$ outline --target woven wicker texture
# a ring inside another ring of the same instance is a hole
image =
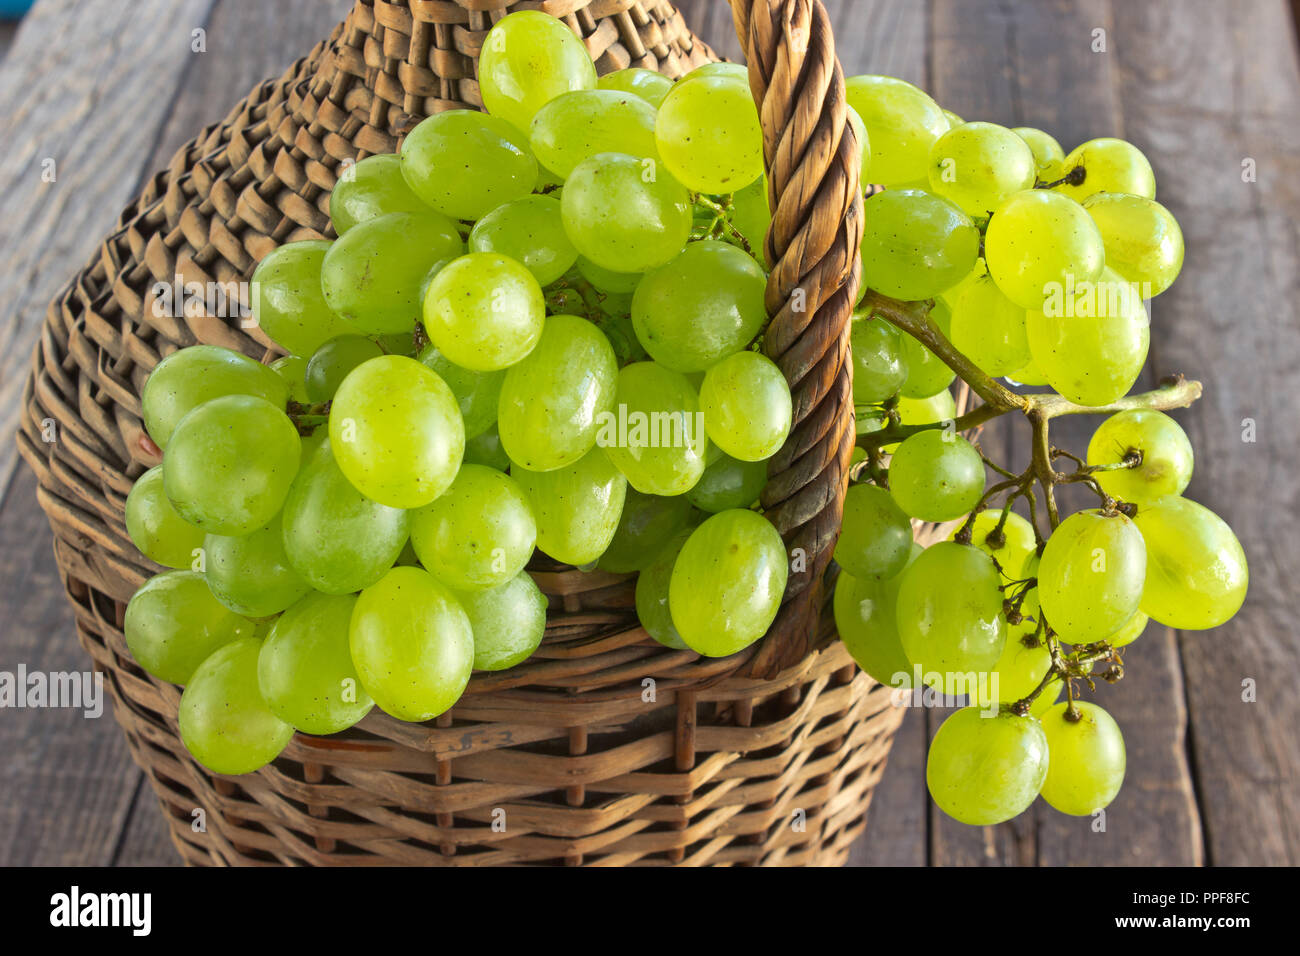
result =
[[[36,471],[83,644],[103,671],[132,751],[158,793],[182,857],[192,863],[420,864],[840,863],[856,835],[901,714],[884,689],[859,672],[830,632],[823,581],[839,518],[853,433],[846,327],[856,282],[861,202],[840,74],[824,12],[814,0],[737,3],[737,23],[763,121],[775,224],[769,237],[769,351],[792,383],[796,423],[787,446],[773,461],[763,503],[791,547],[805,548],[810,572],[795,576],[771,635],[740,656],[714,661],[659,646],[636,623],[631,579],[535,561],[530,569],[551,602],[546,639],[534,658],[512,671],[474,677],[462,702],[432,725],[407,725],[378,712],[337,738],[298,736],[275,764],[247,778],[214,777],[188,757],[175,728],[178,688],[151,679],[133,663],[120,631],[126,600],[156,569],[126,537],[122,507],[134,478],[159,459],[141,424],[139,393],[152,367],[174,349],[205,341],[264,357],[272,343],[234,320],[154,309],[155,283],[240,283],[277,244],[327,233],[327,199],[342,161],[394,150],[402,134],[428,112],[480,103],[473,62],[487,31],[514,3],[360,0],[346,22],[280,78],[265,83],[178,153],[123,213],[115,230],[50,308],[25,397],[20,451]],[[582,36],[602,72],[636,64],[676,76],[714,56],[660,0],[569,0],[539,4]]]

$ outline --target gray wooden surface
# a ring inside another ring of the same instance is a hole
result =
[[[906,717],[853,862],[860,865],[1289,864],[1300,862],[1300,706],[1292,690],[1300,672],[1291,583],[1300,570],[1293,513],[1300,490],[1292,369],[1299,355],[1300,81],[1290,7],[1285,0],[835,0],[828,2],[845,71],[890,73],[923,85],[964,118],[1047,128],[1067,146],[1098,135],[1122,135],[1143,147],[1157,171],[1161,200],[1179,217],[1188,242],[1187,263],[1180,281],[1154,304],[1149,381],[1178,370],[1207,382],[1206,399],[1179,416],[1198,452],[1190,495],[1222,514],[1238,532],[1251,561],[1252,591],[1240,616],[1217,632],[1180,634],[1153,625],[1128,653],[1128,677],[1097,694],[1126,730],[1130,779],[1107,815],[1105,833],[1039,805],[1016,821],[995,828],[967,828],[946,819],[925,798],[925,745],[945,714],[913,712]],[[18,395],[46,302],[81,264],[145,177],[256,82],[279,71],[345,15],[349,0],[81,0],[41,0],[16,34],[0,27],[0,263],[0,431],[12,433]],[[89,721],[67,711],[5,711],[0,722],[0,863],[173,864],[175,860],[151,793],[130,761],[110,714]],[[77,670],[88,664],[76,644],[31,478],[3,439],[0,453],[0,669]],[[720,51],[734,57],[737,47],[725,3],[688,0],[681,5],[690,23]],[[984,435],[986,448],[1018,463],[1028,451],[1022,429],[997,427]],[[1070,420],[1056,430],[1055,442],[1083,450],[1090,423]],[[41,181],[41,162],[55,160],[56,182]],[[206,53],[190,51],[195,29],[205,30]],[[1256,441],[1242,441],[1246,419],[1254,422]],[[1243,701],[1243,682],[1254,683],[1255,701]],[[1242,181],[1247,159],[1258,177]]]

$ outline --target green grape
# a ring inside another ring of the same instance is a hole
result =
[[[317,590],[327,594],[353,593],[375,583],[396,560],[408,538],[409,522],[408,512],[369,500],[347,479],[335,461],[332,442],[325,440],[306,458],[285,501],[281,523],[285,553],[292,568]]]
[[[618,372],[617,358],[606,336],[591,322],[573,315],[555,315],[547,318],[538,344],[529,355],[506,372],[499,399],[498,427],[501,443],[509,458],[522,467],[534,471],[548,471],[577,462],[595,446],[603,422],[614,412]]]
[[[376,583],[361,592],[350,621],[350,653],[362,686],[384,712],[401,720],[416,722],[434,719],[455,704],[467,686],[473,666],[474,644],[469,618],[453,592],[424,570],[414,567],[393,567]]]
[[[908,376],[908,369],[904,359],[904,345],[899,331],[882,319],[874,319],[865,314],[856,313],[852,321],[850,347],[853,365],[853,391],[855,404],[873,404],[881,402],[897,393]]]
[[[970,702],[972,706],[986,707],[993,703],[1014,703],[1025,698],[1039,686],[1051,667],[1051,653],[1045,641],[1035,633],[1035,629],[1029,629],[1017,634],[1009,634],[1001,656],[987,674],[980,674],[970,690]],[[1048,696],[1046,691],[1033,701],[1035,705]]]
[[[405,213],[426,214],[433,210],[411,190],[403,175],[400,157],[394,154],[380,154],[371,156],[345,166],[330,196],[329,215],[336,232],[341,236],[358,224],[392,213]]]
[[[931,743],[926,770],[927,786],[934,801],[945,813],[962,823],[981,826],[993,825],[1013,818],[1028,808],[1043,787],[1049,772],[1049,745],[1039,720],[1005,711],[989,718],[980,707],[965,707],[945,719]]]
[[[414,357],[417,352],[417,348],[414,335],[407,332],[374,335],[371,339],[379,347],[382,353]],[[434,267],[438,268],[443,264],[451,260],[443,260]]]
[[[309,355],[330,338],[352,331],[351,326],[332,310],[325,300],[321,285],[323,262],[333,243],[326,240],[307,240],[286,243],[274,249],[259,262],[251,278],[251,308],[255,322],[266,335],[288,352],[299,355]]]
[[[617,530],[626,495],[627,481],[598,446],[577,462],[548,472],[532,472],[522,468],[512,468],[512,475],[527,496],[537,524],[537,547],[558,562],[579,566],[595,561],[607,549]]]
[[[529,147],[526,135],[501,118],[470,110],[449,110],[429,116],[404,138],[400,151],[401,171],[412,191],[424,202],[445,216],[461,220],[477,220],[501,204],[531,194],[538,181],[538,164]]]
[[[561,204],[565,231],[581,255],[606,270],[625,273],[640,273],[670,261],[685,246],[694,220],[688,190],[652,159],[640,158],[620,153],[601,153],[583,161],[570,173],[562,193]]]
[[[1134,467],[1110,471],[1097,471],[1094,476],[1106,492],[1119,500],[1144,505],[1168,495],[1181,495],[1190,482],[1193,470],[1193,449],[1185,433],[1175,420],[1163,412],[1146,409],[1132,409],[1111,415],[1095,431],[1088,445],[1087,461],[1090,466],[1105,466],[1120,463],[1132,454],[1140,458],[1139,463]]]
[[[1026,317],[1027,336],[1033,361],[1054,389],[1073,402],[1088,406],[1101,406],[1117,400],[1130,390],[1145,363],[1150,341],[1149,319],[1137,289],[1106,267],[1096,282],[1079,283],[1068,290],[1064,297],[1055,295],[1044,304],[1044,311],[1029,310]]]
[[[1149,621],[1149,616],[1139,609],[1129,620],[1126,624],[1104,640],[1114,648],[1126,646],[1134,641],[1143,634]]]
[[[504,369],[524,358],[534,347],[541,335],[545,316],[545,304],[542,290],[530,271],[516,260],[495,253],[479,252],[465,255],[444,267],[432,280],[424,300],[423,322],[430,339],[448,360],[466,369],[483,372]]]
[[[621,153],[640,158],[658,159],[655,137],[656,109],[635,94],[597,89],[575,91],[562,94],[537,110],[530,127],[530,145],[539,162],[563,181],[579,163],[599,153]]]
[[[1060,177],[1065,154],[1058,141],[1049,134],[1039,129],[1030,127],[1019,127],[1011,129],[1031,148],[1038,174],[1037,179],[1045,181],[1054,181]]]
[[[1078,719],[1070,719],[1070,703],[1057,704],[1041,717],[1041,724],[1052,759],[1040,792],[1045,802],[1060,812],[1076,816],[1088,816],[1110,804],[1121,788],[1126,768],[1126,751],[1121,731],[1109,712],[1090,702],[1075,702],[1073,706]]]
[[[913,685],[913,666],[903,651],[896,618],[897,597],[902,578],[902,572],[884,580],[877,577],[859,578],[842,571],[835,585],[833,612],[838,632],[854,660],[870,677],[887,686],[910,689]],[[908,565],[925,550],[914,542],[909,548]]]
[[[765,301],[766,279],[758,264],[737,247],[722,242],[704,241],[692,243],[669,263],[646,274],[634,293],[632,317],[638,340],[650,356],[662,365],[679,372],[704,371],[730,354],[742,350],[759,334],[767,320]]]
[[[1184,260],[1184,242],[1181,230],[1175,218],[1166,208],[1153,200],[1138,196],[1098,192],[1084,200],[1083,207],[1097,225],[1103,240],[1107,265],[1124,278],[1141,286],[1143,298],[1150,299],[1166,290],[1178,276]]]
[[[505,371],[478,372],[462,368],[448,360],[434,345],[427,345],[417,359],[441,378],[450,389],[456,400],[463,420],[468,452],[468,442],[494,427],[497,419],[499,399],[506,375]]]
[[[618,372],[615,398],[616,416],[611,414],[602,422],[597,442],[633,488],[643,493],[669,496],[683,494],[696,485],[704,470],[708,442],[703,425],[699,397],[685,376],[653,362],[639,362],[625,367]]]
[[[870,139],[865,124],[857,110],[850,105],[846,105],[846,111],[849,123],[853,129],[858,146],[860,157],[860,184],[864,191],[869,184],[868,175],[871,160]]]
[[[950,340],[954,346],[988,374],[998,377],[1024,367],[1031,359],[1026,327],[1026,311],[1003,294],[989,275],[984,260],[979,259],[972,276],[963,281],[952,302],[951,311]]]
[[[1038,572],[1038,600],[1049,625],[1068,643],[1086,643],[1101,640],[1124,625],[1139,608],[1147,565],[1147,555],[1142,536],[1134,522],[1122,514],[1107,516],[1096,510],[1077,512],[1061,523],[1048,539]]]
[[[1170,496],[1140,508],[1135,522],[1147,546],[1147,576],[1140,609],[1161,624],[1182,630],[1199,630],[1217,627],[1233,617],[1245,599],[1250,574],[1241,544],[1227,524],[1210,509],[1182,497]]]
[[[258,397],[281,409],[286,407],[289,397],[289,386],[277,372],[241,354],[219,346],[196,345],[173,352],[157,364],[146,381],[141,398],[143,421],[148,434],[161,450],[166,448],[177,425],[189,412],[213,399],[230,395],[244,395]]]
[[[563,21],[541,11],[518,11],[508,15],[495,24],[484,39],[478,66],[478,80],[484,104],[489,112],[504,119],[519,129],[527,130],[534,115],[545,103],[568,91],[590,89],[596,87],[597,75],[591,57],[583,43]]]
[[[768,203],[768,183],[765,175],[734,193],[732,200],[731,223],[747,242],[756,261],[765,267],[769,265],[765,248],[766,236],[771,223],[771,214]]]
[[[669,587],[669,606],[672,620],[683,641],[694,651],[708,657],[722,657],[739,652],[763,636],[777,614],[788,578],[788,559],[782,537],[766,518],[750,510],[732,509],[711,516],[692,532],[674,562]]]
[[[325,257],[321,273],[321,286],[329,306],[358,331],[370,334],[409,333],[420,319],[419,287],[433,265],[441,260],[460,255],[464,244],[453,222],[435,211],[422,214],[393,213],[358,224],[335,243]]]
[[[864,209],[864,231],[861,250],[863,284],[885,295],[906,300],[920,300],[930,298],[955,285],[973,269],[979,252],[979,232],[968,216],[948,200],[921,190],[890,189],[866,198]]]
[[[987,268],[997,286],[1007,298],[1027,310],[1041,310],[1052,295],[1060,295],[1070,282],[1075,286],[1101,278],[1105,258],[1104,242],[1096,224],[1083,208],[1069,198],[1047,190],[1030,189],[1013,195],[997,208],[987,227],[984,246]]]
[[[703,512],[714,513],[737,508],[749,508],[759,497],[767,480],[767,467],[765,462],[747,462],[736,459],[719,451],[718,457],[707,464],[698,482],[685,496],[690,503]]]
[[[948,386],[956,379],[953,370],[928,348],[910,335],[900,334],[903,364],[908,372],[900,391],[902,399],[927,399],[936,395],[947,394]],[[937,301],[931,313],[932,318],[939,320],[941,315],[947,315],[947,308]],[[937,321],[942,329],[945,323]]]
[[[247,535],[233,537],[210,534],[206,537],[204,548],[206,559],[206,581],[214,597],[227,608],[246,617],[261,618],[280,613],[303,597],[312,587],[290,565],[284,549],[281,517],[277,515],[268,525]]]
[[[896,504],[887,489],[875,485],[855,484],[849,488],[844,500],[842,525],[838,542],[834,550],[834,558],[847,572],[857,578],[891,578],[903,570],[910,558],[913,539],[910,519]]]
[[[576,263],[579,274],[598,290],[608,295],[630,294],[634,292],[642,277],[642,273],[629,273],[615,272],[604,268],[589,260],[579,256]]]
[[[197,549],[203,548],[205,532],[187,522],[178,514],[165,495],[163,469],[160,464],[144,472],[134,483],[125,503],[125,521],[129,537],[136,546],[147,558],[167,567],[176,568],[188,568],[195,557]]]
[[[690,189],[709,194],[730,194],[751,183],[763,173],[763,138],[757,109],[749,86],[747,74],[743,77],[725,72],[693,73],[674,85],[659,108],[655,129],[655,140],[664,164],[675,178]]]
[[[1030,386],[1042,386],[1047,384],[1047,380],[1032,358],[1032,353],[1030,360],[1020,368],[1005,374],[1004,378],[1013,383]]]
[[[685,650],[689,649],[673,623],[669,603],[669,591],[673,569],[678,555],[690,536],[690,530],[679,533],[653,555],[650,564],[641,570],[638,576],[635,590],[635,606],[638,619],[645,631],[658,643],[675,650]]]
[[[928,182],[932,192],[952,202],[973,218],[988,216],[1006,199],[1014,193],[1034,187],[1037,169],[1034,155],[1028,144],[1012,130],[988,122],[971,122],[952,128],[939,137],[930,148]]]
[[[977,548],[952,542],[940,542],[929,547],[902,572],[895,609],[901,644],[908,659],[921,670],[923,681],[950,695],[965,693],[976,684],[979,675],[996,665],[1005,647],[1007,628],[1002,612],[1001,580],[991,558]]]
[[[893,453],[889,470],[891,495],[903,512],[924,521],[942,522],[955,519],[969,512],[980,499],[985,483],[984,465],[979,453],[965,438],[946,429],[929,429],[906,438]]]
[[[128,603],[123,622],[123,633],[133,658],[144,670],[160,680],[177,684],[187,684],[197,668],[213,651],[238,638],[243,620],[213,598],[202,574],[187,569],[156,574],[137,590]]]
[[[730,456],[747,461],[760,461],[769,458],[781,448],[790,432],[793,406],[789,386],[777,365],[758,352],[741,351],[721,360],[707,371],[698,396],[708,437]]]
[[[351,618],[358,600],[353,594],[329,595],[312,593],[293,605],[276,621],[258,654],[257,685],[266,706],[279,718],[303,733],[324,735],[338,733],[358,723],[375,704],[361,685],[351,658],[349,635]]]
[[[496,425],[494,424],[480,435],[466,440],[464,462],[484,465],[504,472],[510,469],[511,463],[502,446]]]
[[[281,507],[300,462],[301,444],[296,428],[283,411],[263,399],[246,395],[228,395],[210,400],[183,417],[173,433],[163,462],[164,490],[174,509],[185,521],[208,532],[226,535],[245,535],[269,523]]]
[[[308,403],[305,379],[308,359],[295,355],[285,355],[271,362],[268,367],[275,371],[284,379],[289,390],[289,399],[302,403]]]
[[[489,252],[508,257],[524,265],[533,275],[540,286],[547,286],[559,279],[576,263],[577,251],[564,231],[559,200],[550,196],[530,195],[499,206],[480,219],[471,231],[468,244],[471,252]]]
[[[369,339],[356,335],[344,335],[326,342],[312,355],[307,365],[305,381],[308,401],[319,403],[331,400],[342,382],[353,369],[368,360],[385,354],[379,345]]]
[[[345,379],[332,402],[329,420],[329,436],[335,460],[347,479],[368,499],[397,508],[418,508],[435,499],[450,485],[461,464],[464,448],[463,422],[453,393],[435,373],[414,359],[402,356],[384,356],[364,362]]]
[[[869,181],[890,187],[925,179],[929,152],[933,144],[949,127],[949,121],[937,103],[916,86],[894,77],[871,75],[849,77],[846,83],[847,102],[857,111],[865,125],[871,150]]]
[[[238,640],[215,651],[198,667],[180,699],[177,719],[181,737],[190,754],[209,771],[229,775],[251,773],[272,761],[285,749],[294,734],[293,727],[276,716],[263,701],[258,686],[257,670],[262,641],[254,636]]]
[[[627,492],[618,527],[609,545],[596,564],[603,570],[620,574],[640,571],[651,563],[664,545],[687,525],[691,512],[691,502],[684,496],[663,496],[643,494],[630,488]]]
[[[1025,518],[1014,512],[1007,512],[1000,536],[993,535],[1003,515],[1003,510],[982,510],[975,518],[972,528],[971,544],[990,555],[1008,578],[1024,579],[1027,575],[1019,573],[1031,555],[1036,552],[1036,538],[1033,527]],[[960,525],[950,533],[947,540],[953,541],[961,529]]]
[[[899,401],[897,408],[900,418],[901,424],[908,425],[931,424],[952,421],[956,416],[956,408],[955,399],[949,390],[942,390],[933,395],[919,399],[903,396]]]
[[[661,74],[644,68],[626,68],[601,76],[596,83],[598,89],[634,94],[640,97],[657,110],[673,86],[673,82]]]
[[[1062,163],[1061,176],[1066,175],[1081,167],[1085,173],[1080,184],[1064,183],[1054,186],[1053,190],[1079,202],[1098,193],[1126,193],[1154,200],[1156,193],[1156,183],[1150,163],[1142,152],[1132,144],[1116,138],[1098,138],[1083,143],[1068,154]]]
[[[1042,717],[1054,706],[1064,689],[1064,683],[1058,678],[1054,678],[1037,698],[1031,703],[1029,712],[1030,716],[1037,718],[1041,721]]]
[[[537,537],[537,527],[528,500],[512,478],[492,468],[472,464],[462,466],[455,480],[442,496],[412,514],[410,534],[415,551],[424,567],[443,583],[458,591],[482,590],[504,584],[522,571],[531,556]]]
[[[488,589],[456,594],[470,622],[474,645],[473,667],[478,670],[499,671],[513,667],[530,657],[545,637],[548,601],[530,575],[522,571],[504,583]]]
[[[704,63],[693,69],[682,78],[682,80],[702,76],[723,76],[741,80],[748,84],[748,70],[745,64],[722,61]]]

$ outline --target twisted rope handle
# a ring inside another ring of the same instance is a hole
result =
[[[781,533],[793,563],[781,609],[767,636],[743,672],[762,679],[798,662],[811,650],[824,597],[823,578],[838,536],[855,434],[849,354],[849,323],[861,276],[859,253],[862,231],[863,200],[860,187],[860,151],[847,116],[844,77],[835,53],[830,21],[820,0],[730,0],[737,33],[748,64],[750,84],[761,118],[772,222],[764,244],[771,268],[765,300],[770,318],[763,349],[785,374],[793,395],[793,424],[785,446],[768,462],[768,481],[760,500],[767,516]]]

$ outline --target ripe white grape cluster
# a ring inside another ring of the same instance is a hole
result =
[[[935,803],[959,821],[987,826],[1027,810],[1037,796],[1064,814],[1086,815],[1104,807],[1118,794],[1125,772],[1125,748],[1117,723],[1099,705],[1075,701],[1075,682],[1122,675],[1119,649],[1139,637],[1149,620],[1184,630],[1213,628],[1233,617],[1245,598],[1247,562],[1235,535],[1215,513],[1181,496],[1192,477],[1193,453],[1184,431],[1161,409],[1190,401],[1173,387],[1125,399],[1146,360],[1150,324],[1144,302],[1171,286],[1183,263],[1183,239],[1175,219],[1155,199],[1154,173],[1139,149],[1121,139],[1092,139],[1068,154],[1041,130],[962,121],[913,85],[889,77],[854,77],[847,88],[870,145],[869,180],[886,188],[866,200],[862,263],[870,298],[856,314],[851,333],[859,445],[835,558],[842,569],[833,602],[838,631],[861,667],[884,684],[968,697],[970,705],[945,720],[931,744],[926,777]],[[1005,479],[986,489],[986,457],[953,428],[955,368],[990,406],[981,421],[1007,411],[1032,412],[1036,460],[1021,474],[987,462]],[[1083,458],[1050,447],[1046,423],[1056,413],[1106,413]],[[1098,493],[1100,507],[1059,519],[1052,487],[1059,482],[1080,482]],[[924,549],[913,542],[912,520],[946,522],[968,516],[947,540]],[[1022,398],[992,380],[994,376],[1055,391]],[[1058,473],[1054,461],[1073,459],[1074,471]],[[1028,504],[1029,520],[1011,509],[1018,500]],[[1000,495],[1002,507],[984,511]]]

